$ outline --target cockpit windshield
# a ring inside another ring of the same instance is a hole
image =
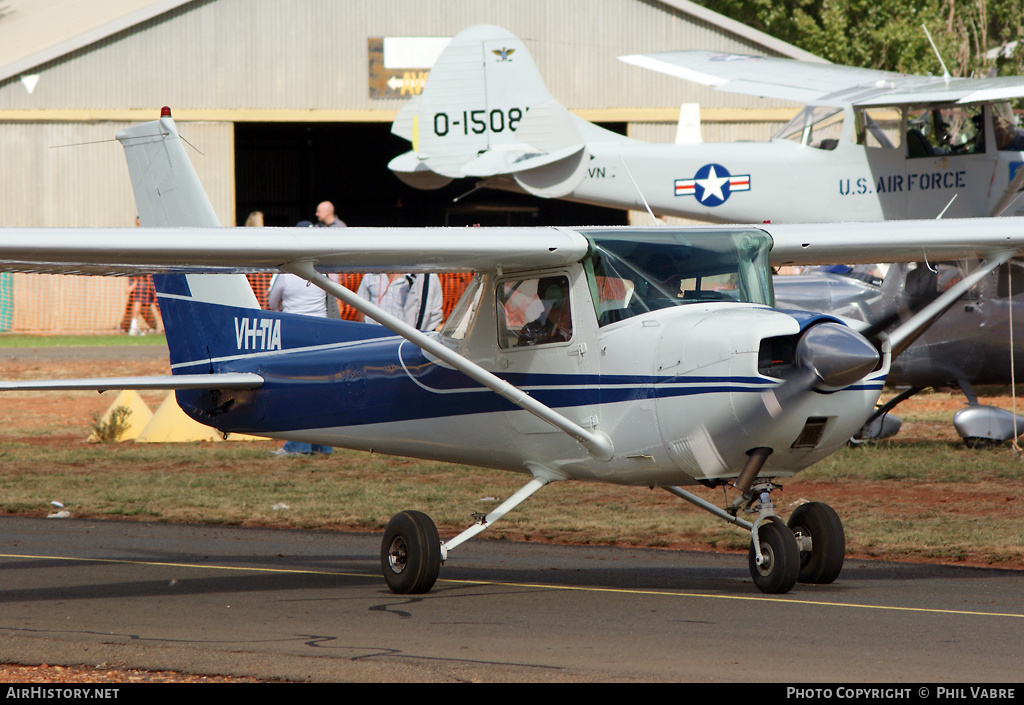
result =
[[[792,141],[799,144],[825,150],[835,149],[841,136],[844,114],[843,109],[829,106],[807,106],[772,138]]]
[[[647,231],[581,231],[590,241],[590,252],[583,261],[600,326],[651,311],[678,305],[715,301],[740,302],[773,305],[774,300],[768,259],[771,241],[768,235],[758,230],[681,231],[667,228]]]

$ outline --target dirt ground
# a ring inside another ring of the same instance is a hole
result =
[[[0,379],[13,380],[165,374],[169,372],[165,347],[46,348],[0,349]],[[882,510],[898,514],[908,503],[924,508],[954,503],[965,511],[992,511],[995,505],[1020,502],[1017,487],[1002,488],[993,495],[992,488],[946,483],[932,485],[924,483],[903,487],[899,496],[868,482],[821,483],[801,482],[798,492],[838,505],[854,491],[858,500],[869,500]],[[28,437],[29,442],[45,445],[66,444],[71,433],[78,439],[92,414],[103,413],[113,396],[82,392],[74,393],[74,404],[68,404],[68,393],[6,392],[0,407],[0,427],[47,427],[67,430],[68,434]],[[7,666],[0,665],[0,682],[223,682],[231,680],[170,673],[150,673],[117,669]],[[937,416],[948,419],[964,402],[959,394],[933,394],[916,397],[902,405],[900,414],[937,412]],[[949,422],[904,423],[900,437],[958,441],[955,432]],[[983,402],[1011,409],[1014,402],[1009,396],[987,397]],[[141,395],[154,410],[167,393],[157,392]],[[957,561],[959,565],[993,566],[968,556]],[[1024,560],[1014,560],[997,567],[1024,570]],[[1017,400],[1018,413],[1024,415],[1024,402]],[[701,548],[680,543],[673,548]],[[880,556],[853,555],[848,558],[867,558]]]

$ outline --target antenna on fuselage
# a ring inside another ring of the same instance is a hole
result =
[[[930,44],[938,59],[943,70],[943,77],[947,84],[951,76],[934,42],[930,33],[927,29],[926,25],[922,22],[922,27]]]
[[[641,200],[655,225],[659,227],[662,223],[657,219],[642,192],[638,184],[634,178],[625,162],[624,158],[620,154],[619,160],[637,191]]]
[[[941,220],[944,215],[949,208],[959,195],[955,193],[947,204],[938,215],[935,220]]]

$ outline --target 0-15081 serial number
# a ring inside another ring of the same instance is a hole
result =
[[[433,129],[436,136],[443,137],[454,131],[458,132],[460,127],[463,134],[483,134],[488,131],[498,133],[508,130],[514,132],[526,111],[518,108],[511,108],[507,110],[500,109],[464,111],[460,114],[455,114],[451,116],[445,112],[434,113],[433,122]]]

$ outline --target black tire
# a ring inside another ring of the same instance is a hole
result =
[[[416,511],[404,511],[392,517],[385,530],[381,548],[381,567],[387,585],[396,594],[419,594],[429,592],[438,577],[441,563],[440,539],[435,525],[428,515]]]
[[[1004,443],[1000,440],[980,437],[964,437],[963,441],[967,448],[974,450],[987,450],[999,447]]]
[[[761,526],[758,533],[763,561],[761,565],[757,565],[755,548],[752,540],[748,553],[750,573],[755,584],[762,592],[770,594],[782,594],[788,592],[796,584],[799,572],[799,551],[793,533],[781,522],[771,521]]]
[[[845,555],[845,536],[841,521],[837,514],[829,505],[817,502],[812,502],[798,506],[789,519],[788,526],[797,538],[808,535],[812,541],[812,550],[799,552],[800,562],[799,581],[805,583],[820,584],[831,584],[839,575],[843,566]]]

